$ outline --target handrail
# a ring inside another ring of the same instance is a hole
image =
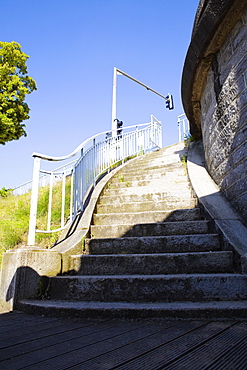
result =
[[[39,181],[39,187],[43,187],[47,185],[46,176],[51,174],[51,172],[58,174],[59,172],[57,171],[62,170],[64,170],[60,173],[63,173],[66,168],[70,168],[76,163],[76,159],[75,159],[70,162],[58,167],[51,171],[40,170],[41,176],[40,174]],[[33,180],[26,181],[28,182],[23,183],[16,187],[12,190],[12,194],[15,195],[15,196],[24,194],[28,192],[32,189],[32,184]]]
[[[43,154],[39,153],[36,152],[32,153],[32,157],[36,157],[42,159],[50,161],[60,161],[68,159],[74,156],[79,152],[91,141],[102,135],[107,134],[107,133],[117,131],[117,130],[110,131],[108,130],[92,136],[77,146],[77,147],[74,151],[69,154],[65,156],[56,157]],[[146,126],[144,125],[148,125],[151,123],[143,123],[145,124],[140,124],[124,127],[123,128],[123,129],[127,129],[137,127]],[[153,115],[152,117],[155,119],[155,118]],[[158,119],[157,122],[159,122]]]
[[[35,245],[35,236],[36,232],[54,232],[62,229],[68,225],[65,222],[65,197],[66,177],[70,176],[71,185],[70,202],[70,223],[75,218],[78,212],[84,210],[84,199],[88,190],[92,185],[94,186],[98,178],[105,172],[110,170],[113,165],[120,161],[124,161],[128,157],[156,149],[162,147],[162,140],[161,123],[151,114],[151,122],[137,125],[128,126],[122,129],[133,129],[130,131],[116,136],[114,135],[96,143],[96,138],[105,134],[114,133],[111,131],[104,131],[89,138],[79,145],[73,152],[66,156],[56,157],[46,155],[38,153],[33,153],[34,161],[31,204],[28,241],[29,246]],[[40,173],[45,173],[50,176],[50,188],[48,210],[48,215],[47,230],[37,230],[36,226],[39,180]],[[51,230],[52,198],[52,194],[54,179],[57,174],[62,177],[62,196],[61,219],[61,227],[55,230]],[[47,171],[39,169],[41,160],[56,161],[62,161],[76,155],[80,151],[80,156],[74,164],[70,167],[66,165],[59,167],[58,171]],[[93,145],[86,149],[86,145],[92,140]],[[146,128],[138,129],[145,126]]]

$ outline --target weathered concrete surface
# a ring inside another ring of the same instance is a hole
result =
[[[10,310],[18,308],[18,300],[24,298],[33,298],[43,294],[47,287],[48,281],[48,277],[58,275],[61,271],[61,254],[55,251],[32,247],[28,248],[19,248],[21,249],[7,251],[3,256],[3,260],[2,267],[0,285],[0,298],[2,307]]]
[[[195,207],[197,203],[197,199],[192,199],[182,200],[179,198],[175,198],[175,197],[167,199],[163,201],[154,201],[156,202],[150,201],[135,201],[131,203],[126,203],[116,204],[112,203],[109,196],[108,203],[104,204],[97,204],[96,209],[96,213],[116,213],[123,208],[127,213],[132,212],[146,212],[151,211],[174,210],[191,208]],[[134,196],[133,199],[134,201]]]
[[[129,275],[138,274],[170,274],[201,273],[207,273],[234,272],[232,261],[232,251],[221,251],[212,253],[211,251],[208,252],[188,253],[178,253],[132,254],[121,255],[117,254],[107,255],[90,255],[81,257],[79,256],[72,258],[71,270],[75,271],[80,275],[120,275],[125,274]]]
[[[160,211],[138,212],[134,212],[130,213],[126,212],[122,214],[121,221],[121,225],[128,224],[135,224],[138,219],[138,223],[150,223],[170,221],[183,221],[187,220],[188,221],[199,220],[201,216],[198,207],[193,209],[187,209],[176,211],[177,210],[165,211]],[[93,223],[99,225],[113,225],[118,224],[118,213],[108,213],[104,214],[93,214]]]
[[[83,249],[84,238],[88,235],[94,209],[101,193],[106,184],[119,170],[124,171],[125,166],[131,164],[132,161],[129,162],[107,174],[96,186],[90,197],[88,205],[81,218],[79,215],[72,227],[52,250],[47,250],[36,248],[24,248],[17,250],[6,252],[3,258],[3,263],[1,281],[1,306],[11,310],[16,306],[19,299],[36,296],[37,288],[42,290],[45,286],[44,277],[54,276],[66,272],[70,269],[70,258],[71,254],[80,253]],[[151,171],[155,172],[155,168]],[[40,287],[38,285],[41,280]]]
[[[226,244],[234,249],[240,257],[242,272],[247,273],[247,229],[242,222],[242,217],[230,204],[220,191],[218,187],[212,179],[205,168],[205,164],[201,142],[196,142],[191,145],[188,156],[188,172],[191,183],[199,201],[210,216],[214,220],[216,225],[222,234]]]
[[[239,274],[216,273],[218,274],[194,274],[160,275],[124,275],[78,276],[56,277],[51,278],[51,300],[83,301],[120,302],[162,302],[189,301],[194,302],[215,301],[220,300],[225,301],[246,300],[247,284],[247,276]]]
[[[62,273],[66,273],[69,269],[70,259],[71,254],[77,254],[81,253],[83,249],[84,239],[89,235],[89,231],[93,212],[95,208],[98,198],[102,191],[104,187],[109,180],[119,169],[117,168],[111,172],[106,175],[95,187],[90,197],[89,202],[83,213],[78,216],[74,223],[73,227],[66,231],[62,238],[53,249],[55,251],[61,253],[62,263]],[[86,195],[85,200],[89,195],[91,188]]]
[[[152,224],[138,221],[138,216],[144,217],[145,211],[134,212],[137,217],[136,223],[128,223],[125,215],[136,210],[134,201],[127,203],[125,197],[134,196],[135,191],[129,183],[118,189],[111,189],[108,183],[99,195],[99,202],[106,198],[112,199],[111,195],[105,196],[106,192],[112,192],[113,198],[119,195],[123,200],[116,209],[110,202],[105,204],[109,209],[109,215],[104,212],[93,218],[94,223],[99,221],[100,225],[91,225],[91,234],[98,227],[98,238],[86,238],[84,255],[71,256],[70,275],[50,278],[50,290],[51,302],[46,304],[23,301],[20,306],[28,311],[33,307],[36,312],[49,312],[57,303],[56,313],[78,315],[79,306],[83,311],[81,317],[93,314],[104,317],[111,317],[117,315],[121,317],[133,317],[139,314],[143,317],[167,315],[171,317],[190,317],[192,313],[198,317],[212,317],[221,314],[229,317],[232,313],[247,317],[243,307],[247,308],[247,276],[239,273],[234,251],[227,250],[227,244],[222,251],[221,239],[209,222],[205,220],[205,210],[200,214],[187,210],[189,201],[194,200],[185,170],[180,160],[185,153],[182,142],[171,147],[150,155],[150,161],[155,161],[155,156],[159,157],[156,162],[162,162],[160,169],[163,174],[166,161],[169,162],[169,171],[165,171],[166,181],[155,179],[155,187],[152,182],[140,185],[139,196],[159,192],[169,194],[165,202],[158,202],[164,206],[160,211],[169,213],[167,220]],[[130,162],[131,170],[126,166],[123,172],[133,177],[142,160],[138,158]],[[180,203],[173,202],[178,187],[181,191],[180,202],[184,207],[175,207]],[[156,202],[149,201],[150,210],[154,213]],[[114,237],[115,230],[125,234],[121,237]],[[114,225],[107,224],[106,219],[109,221],[115,218]],[[174,213],[173,221],[168,219]],[[170,208],[166,208],[171,198]],[[175,219],[179,214],[180,222]],[[175,165],[172,172],[172,161]],[[151,172],[147,169],[147,177]],[[98,206],[93,212],[98,212]],[[186,219],[187,213],[191,219]],[[191,313],[188,307],[192,307]],[[207,188],[206,183],[202,186]],[[123,179],[115,176],[119,180]],[[114,212],[110,211],[114,207]]]
[[[217,318],[224,322],[221,318],[237,319],[239,323],[240,318],[247,319],[246,301],[226,301],[194,302],[155,302],[149,303],[113,302],[65,301],[50,300],[46,301],[26,300],[20,300],[20,308],[28,313],[55,317],[102,318],[110,319],[117,318],[159,318],[166,319],[170,318],[189,319],[201,319],[210,320]],[[220,347],[223,346],[221,341]],[[237,357],[241,354],[238,352]],[[194,361],[190,364],[194,364]]]
[[[112,225],[91,225],[91,238],[109,238],[130,237],[153,236],[178,235],[204,234],[210,232],[210,221],[203,220],[191,221],[181,221],[148,223],[139,223],[138,216],[135,224],[128,224],[124,225],[120,224]],[[118,219],[119,223],[122,221]]]
[[[206,235],[186,235],[142,237],[111,238],[95,239],[85,239],[85,246],[87,253],[94,254],[104,254],[127,253],[167,253],[201,251],[211,251],[221,249],[219,235],[217,234],[208,234]]]

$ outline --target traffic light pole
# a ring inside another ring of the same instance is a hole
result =
[[[134,78],[122,71],[115,67],[114,66],[113,86],[112,108],[112,136],[117,136],[117,75],[123,75],[128,78],[144,87],[148,90],[158,95],[164,99],[166,100],[166,107],[170,109],[170,110],[174,108],[173,105],[173,99],[171,93],[166,96],[164,96],[153,89]]]
[[[117,99],[117,69],[118,68],[114,67],[113,85],[113,89],[112,104],[112,136],[115,137],[117,136]]]

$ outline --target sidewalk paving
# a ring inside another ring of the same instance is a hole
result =
[[[118,319],[104,320],[82,319],[63,319],[29,315],[15,310],[14,312],[0,312],[0,370],[32,369],[39,370],[88,369],[92,370],[113,369],[149,370],[158,369],[201,369],[247,369],[247,321],[239,320],[171,320],[162,319],[122,320]]]

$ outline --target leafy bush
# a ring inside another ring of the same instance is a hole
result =
[[[4,186],[1,190],[0,188],[0,197],[7,197],[13,189],[6,189]]]

